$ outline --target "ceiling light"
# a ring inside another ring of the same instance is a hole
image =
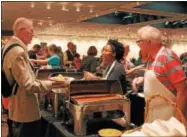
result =
[[[49,26],[52,26],[52,21],[49,21]]]
[[[42,20],[37,23],[42,26],[43,24]]]
[[[90,8],[89,12],[92,13],[93,13],[93,8]]]
[[[74,4],[76,8],[77,13],[78,12],[80,12],[80,7],[83,5],[80,3],[76,3]]]
[[[119,14],[119,13],[120,12],[116,11],[114,12],[117,17]]]
[[[76,7],[76,11],[79,12],[80,12],[80,7]]]
[[[89,9],[89,12],[92,13],[93,13],[93,7],[94,9],[95,5],[88,5]]]
[[[51,4],[52,3],[48,2],[46,8],[46,9],[50,10],[51,8]]]
[[[62,4],[62,6],[61,10],[64,11],[69,11],[69,8],[68,10],[65,4]]]
[[[50,15],[49,17],[46,18],[51,19]]]
[[[166,20],[165,25],[168,25],[170,23],[167,21]]]
[[[32,1],[30,7],[33,8],[35,7],[35,3],[33,2]]]

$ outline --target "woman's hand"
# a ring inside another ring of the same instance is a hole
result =
[[[103,78],[98,77],[91,73],[87,71],[84,71],[84,79],[87,80],[98,80]]]

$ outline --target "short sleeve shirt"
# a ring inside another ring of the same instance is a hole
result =
[[[173,51],[167,48],[165,48],[158,57],[156,62],[154,63],[153,63],[154,61],[148,65],[148,70],[152,69],[154,65],[154,71],[159,81],[167,87],[169,91],[176,95],[176,91],[177,92],[174,86],[177,83],[182,81],[186,79],[186,77],[179,58]]]
[[[52,65],[50,66],[54,67],[60,66],[60,57],[56,55],[54,55],[49,58],[48,59],[48,65]]]

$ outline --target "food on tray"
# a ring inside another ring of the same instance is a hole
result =
[[[52,80],[59,81],[63,81],[67,79],[64,77],[62,77],[64,76],[60,74],[56,76],[51,78]]]
[[[73,96],[72,95],[71,100],[76,102],[77,103],[83,103],[96,102],[101,101],[112,100],[122,98],[122,96],[118,94],[101,94],[97,95],[81,95]]]
[[[116,129],[103,129],[99,131],[99,135],[102,137],[120,137],[122,133],[122,132]]]

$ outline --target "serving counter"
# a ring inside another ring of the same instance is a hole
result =
[[[63,122],[61,122],[61,120],[56,119],[52,114],[52,113],[45,111],[41,111],[42,119],[42,125],[41,136],[44,137],[79,137],[81,136],[76,136],[73,131],[73,126],[68,126],[63,124]],[[88,122],[87,135],[83,137],[98,137],[98,132],[100,129],[107,128],[112,128],[117,129],[123,131],[127,130],[126,129],[116,124],[112,121],[91,121],[93,122]],[[134,128],[133,126],[130,128]]]
[[[134,109],[130,108],[130,103],[129,98],[123,97],[121,87],[118,81],[109,81],[105,80],[95,81],[79,80],[83,78],[83,73],[77,72],[64,72],[64,70],[59,70],[42,70],[38,71],[37,76],[40,79],[49,79],[49,76],[55,76],[61,74],[64,76],[67,76],[75,78],[75,81],[72,81],[68,87],[68,93],[67,91],[68,98],[64,100],[65,96],[64,93],[57,94],[55,93],[58,103],[54,103],[50,112],[49,109],[45,109],[49,106],[44,104],[45,111],[43,110],[41,111],[42,117],[42,137],[49,137],[56,136],[60,137],[67,136],[98,136],[98,131],[104,128],[114,128],[123,131],[127,129],[131,128],[131,122],[130,117],[132,116],[131,111]],[[129,125],[124,128],[118,125],[112,121],[113,117],[117,116],[119,110],[121,114],[117,117],[123,117],[124,114],[128,124]],[[79,98],[83,96],[88,97],[92,96],[99,99],[95,101],[90,102],[86,102],[86,106],[84,103],[75,103],[73,99],[79,97]],[[140,107],[140,102],[136,102],[137,99],[135,99],[132,103],[134,107],[132,108],[138,108],[143,110],[144,106]],[[100,100],[104,98],[98,98],[100,96],[102,96],[106,94],[108,98],[108,96],[112,96],[112,99],[104,100]],[[86,123],[82,122],[82,126],[78,126],[80,125],[75,123],[81,123],[78,116],[82,119],[86,119]],[[140,116],[143,115],[141,111],[133,111],[133,113]],[[112,95],[114,94],[119,94],[120,98],[119,97],[115,99]],[[76,108],[82,108],[86,111],[72,111],[75,110],[80,110]],[[74,123],[68,124],[66,122],[72,119]],[[138,96],[133,96],[129,96],[133,101],[133,98],[138,98]],[[143,121],[141,119],[138,125],[140,126]],[[97,109],[97,107],[101,108],[103,105],[103,109]],[[142,102],[145,98],[141,98]],[[86,108],[90,108],[88,112]],[[99,116],[95,117],[99,112]],[[136,118],[133,122],[137,122]],[[71,115],[67,114],[69,111]],[[58,90],[63,91],[61,88]],[[109,107],[105,107],[106,104]],[[136,116],[133,117],[132,118],[133,120]],[[68,119],[65,118],[68,116]]]

